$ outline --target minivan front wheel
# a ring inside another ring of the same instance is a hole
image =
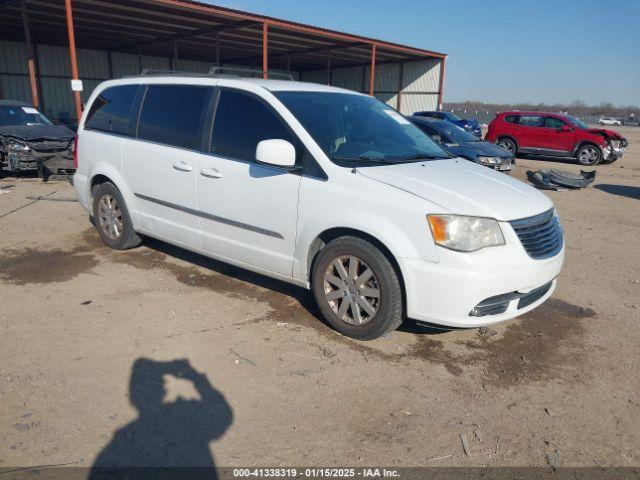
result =
[[[120,192],[112,183],[107,182],[99,185],[94,189],[93,196],[93,222],[103,242],[112,249],[123,250],[138,246],[141,242],[141,240],[134,230],[127,207]]]
[[[395,269],[389,260],[379,249],[369,242],[358,237],[344,236],[331,241],[322,249],[314,263],[312,278],[314,296],[321,312],[331,327],[344,335],[361,340],[375,339],[394,330],[402,323],[403,301],[401,282]]]

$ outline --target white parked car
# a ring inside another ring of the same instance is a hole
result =
[[[622,121],[618,119],[610,117],[600,117],[598,121],[599,125],[607,125],[620,126],[622,125]]]
[[[104,243],[115,250],[138,246],[140,233],[255,272],[311,289],[327,323],[343,334],[360,339],[374,339],[398,327],[404,318],[451,327],[478,327],[511,319],[540,305],[553,293],[564,258],[563,234],[553,204],[544,194],[517,180],[447,153],[394,109],[366,95],[334,87],[289,81],[168,75],[139,77],[104,82],[93,92],[78,129],[75,186],[80,203],[88,210]]]

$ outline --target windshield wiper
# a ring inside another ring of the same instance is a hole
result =
[[[453,158],[453,156],[445,154],[445,156],[440,155],[428,154],[418,154],[410,156],[404,157],[398,157],[396,160],[400,162],[408,162],[416,160],[433,160],[440,159]]]
[[[335,161],[344,162],[362,162],[377,163],[386,164],[390,165],[394,163],[387,160],[383,158],[366,156],[350,157],[334,156],[330,158]]]

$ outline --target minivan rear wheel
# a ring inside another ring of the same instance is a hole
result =
[[[123,198],[120,192],[112,183],[107,182],[99,185],[94,189],[93,196],[93,222],[102,240],[108,247],[118,250],[124,250],[136,247],[141,243],[141,239],[134,230],[129,213]]]
[[[395,330],[403,321],[403,297],[400,279],[394,267],[386,256],[376,246],[361,238],[350,236],[344,236],[330,241],[320,252],[314,263],[312,275],[312,283],[314,296],[321,312],[330,326],[344,335],[361,340],[372,340]]]

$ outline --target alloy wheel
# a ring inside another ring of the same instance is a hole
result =
[[[379,281],[370,266],[357,256],[349,255],[336,258],[329,265],[324,275],[324,289],[326,301],[337,316],[346,323],[354,325],[362,325],[372,320],[379,311],[381,294]]]
[[[579,157],[580,163],[584,164],[588,164],[588,165],[596,163],[599,157],[599,153],[596,147],[586,147],[580,150]]]
[[[498,146],[506,150],[511,153],[515,152],[514,151],[514,146],[512,142],[507,140],[503,140],[498,142]]]
[[[112,240],[115,240],[119,238],[123,231],[123,221],[122,212],[115,198],[109,194],[105,194],[100,199],[98,206],[98,218],[99,226],[106,236]]]

